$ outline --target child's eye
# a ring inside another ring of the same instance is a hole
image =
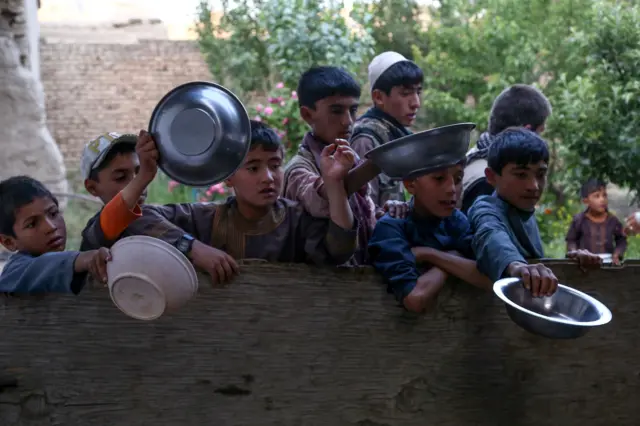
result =
[[[274,170],[279,170],[281,168],[281,164],[273,164],[275,165],[271,165],[271,169]]]
[[[252,173],[254,173],[258,171],[257,167],[253,166],[252,167],[248,167],[247,170]]]

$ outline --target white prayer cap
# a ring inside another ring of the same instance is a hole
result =
[[[368,70],[368,77],[370,88],[373,92],[374,85],[383,73],[393,65],[399,62],[408,61],[404,56],[396,52],[390,51],[382,53],[375,57],[373,59],[369,65]]]

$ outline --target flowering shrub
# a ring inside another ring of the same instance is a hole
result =
[[[192,202],[206,202],[223,200],[233,192],[223,183],[212,185],[207,188],[195,188],[181,184],[169,178],[161,172],[148,188],[148,202],[152,204],[191,203]]]
[[[269,94],[266,105],[258,104],[253,109],[253,119],[264,123],[275,130],[282,140],[285,147],[285,151],[287,159],[295,154],[304,135],[308,130],[308,126],[302,119],[299,113],[298,98],[296,92],[285,87],[284,83],[280,82],[275,87]]]

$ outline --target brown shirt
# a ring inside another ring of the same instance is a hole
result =
[[[317,218],[329,218],[329,202],[323,191],[324,182],[319,167],[320,156],[325,145],[308,133],[305,137],[297,153],[286,166],[283,193],[284,197],[299,202],[310,215]],[[366,264],[368,260],[368,241],[375,225],[375,206],[369,195],[369,186],[365,185],[361,190],[349,197],[349,203],[354,216],[359,223],[358,234],[358,248],[355,255],[350,264]]]
[[[149,235],[174,245],[185,232],[202,242],[224,251],[236,259],[260,259],[272,262],[290,262],[340,265],[349,260],[356,250],[357,243],[356,239],[358,223],[356,218],[353,229],[343,229],[330,220],[311,217],[300,204],[280,197],[269,214],[257,221],[249,221],[238,212],[235,198],[231,197],[224,203],[191,203],[156,206],[147,205],[143,207],[143,216],[131,224],[127,230],[127,235]]]
[[[579,249],[587,250],[595,254],[617,254],[622,258],[626,250],[627,244],[626,237],[623,232],[623,228],[622,224],[615,215],[609,213],[604,222],[598,223],[590,220],[585,211],[574,217],[566,237],[567,247],[568,251]]]

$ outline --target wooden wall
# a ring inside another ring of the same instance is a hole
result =
[[[0,301],[0,426],[202,426],[425,426],[614,426],[637,425],[640,420],[640,350],[638,342],[640,319],[640,266],[630,265],[621,270],[604,270],[584,275],[574,265],[557,262],[553,267],[564,282],[596,296],[613,311],[614,321],[574,341],[549,340],[529,334],[510,322],[498,297],[460,284],[450,284],[441,295],[436,312],[416,317],[401,310],[370,270],[321,270],[301,265],[244,265],[240,279],[227,288],[213,290],[203,281],[201,294],[178,314],[147,323],[127,318],[111,302],[106,290],[89,290],[78,297],[10,298]]]

